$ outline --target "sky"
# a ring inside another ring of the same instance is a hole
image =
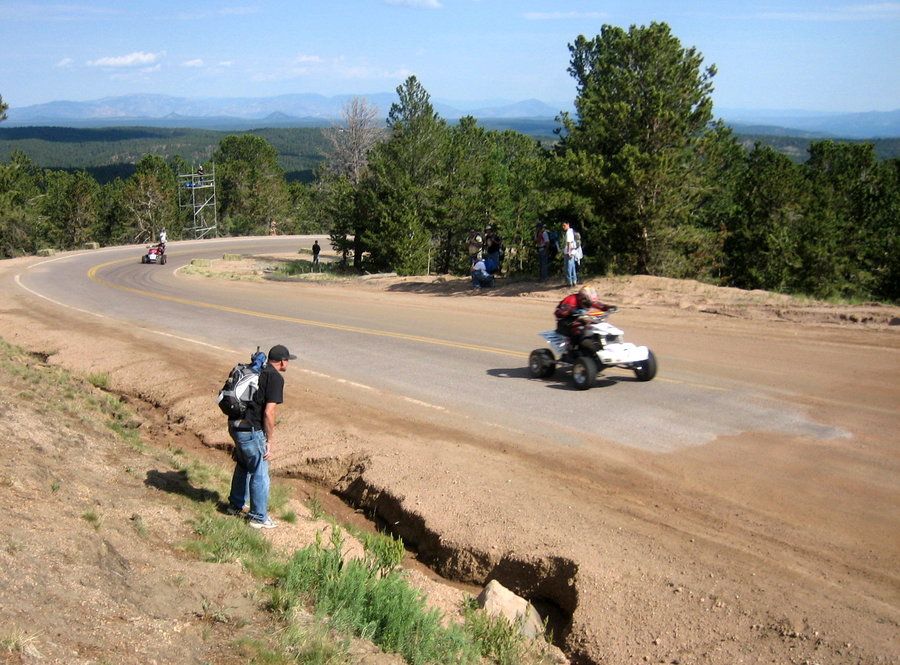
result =
[[[221,2],[209,0],[0,0],[0,96],[12,108],[59,100],[83,101],[135,93],[165,94],[180,97],[261,97],[297,93],[361,95],[394,91],[410,75],[415,75],[434,101],[492,102],[537,99],[559,107],[575,100],[575,82],[568,73],[569,45],[580,35],[595,37],[606,23],[626,28],[659,20],[668,23],[684,47],[695,47],[704,57],[704,64],[716,64],[714,103],[717,108],[802,110],[840,112],[900,109],[900,2],[849,0],[228,0]]]

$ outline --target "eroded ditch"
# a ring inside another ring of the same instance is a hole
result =
[[[285,480],[299,481],[338,498],[353,513],[362,514],[370,527],[400,538],[417,561],[447,582],[482,587],[494,579],[533,604],[550,629],[554,644],[564,652],[572,629],[572,618],[578,606],[578,564],[566,557],[532,557],[511,552],[499,553],[489,547],[451,541],[430,527],[425,516],[405,507],[403,500],[388,487],[375,485],[365,477],[369,458],[360,452],[340,457],[309,458],[301,465],[277,470],[273,475]],[[210,440],[191,427],[189,420],[177,414],[177,406],[145,389],[123,390],[110,386],[101,389],[120,398],[138,413],[141,420],[134,424],[149,436],[166,439],[165,444],[186,448],[220,460],[221,454],[230,452],[230,443]],[[38,363],[49,364],[57,352],[29,351]],[[115,372],[119,384],[127,383],[128,368],[119,367]],[[165,431],[163,438],[155,433]]]

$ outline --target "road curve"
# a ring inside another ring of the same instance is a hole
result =
[[[485,428],[544,439],[565,447],[589,447],[599,439],[659,453],[704,444],[721,437],[757,430],[825,439],[847,435],[840,429],[817,423],[776,394],[744,382],[700,375],[692,370],[676,374],[665,350],[655,348],[660,360],[660,376],[650,383],[637,382],[631,372],[615,368],[600,376],[592,391],[574,391],[564,370],[547,382],[528,379],[527,353],[542,342],[536,333],[553,323],[547,301],[522,300],[512,321],[507,310],[495,311],[487,298],[455,299],[450,319],[440,297],[426,304],[398,293],[382,299],[363,291],[337,294],[312,284],[231,282],[183,277],[178,270],[195,258],[218,258],[225,252],[255,255],[293,252],[299,245],[298,237],[242,238],[169,243],[167,266],[140,264],[140,247],[117,248],[47,259],[22,272],[16,280],[23,289],[66,306],[243,355],[249,350],[283,341],[300,354],[302,368],[439,411],[449,419],[461,419]],[[645,331],[629,328],[626,311],[615,319],[631,342],[650,343],[640,337]]]

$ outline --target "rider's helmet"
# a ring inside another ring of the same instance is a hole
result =
[[[578,298],[579,304],[583,307],[589,307],[593,302],[598,300],[598,295],[596,291],[593,287],[585,286],[578,291]]]

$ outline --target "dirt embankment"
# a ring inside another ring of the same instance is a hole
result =
[[[747,290],[730,287],[718,287],[698,281],[636,275],[622,277],[592,278],[588,280],[605,302],[628,307],[657,307],[706,314],[716,317],[800,323],[815,325],[841,325],[879,327],[900,324],[900,307],[878,303],[840,304],[760,290]],[[269,280],[319,282],[350,285],[357,289],[453,296],[469,296],[472,291],[470,279],[442,276],[398,277],[394,274],[366,276],[362,278],[341,278],[328,273],[309,273],[288,277],[279,272],[280,267],[297,259],[292,253],[253,256],[244,256],[237,260],[214,260],[202,267],[188,266],[184,273],[223,279],[264,281]],[[496,287],[479,292],[480,297],[523,297],[547,299],[559,299],[570,292],[569,287],[552,278],[544,283],[519,278],[509,279],[500,277],[496,282]],[[323,261],[336,260],[334,256],[322,253]]]

